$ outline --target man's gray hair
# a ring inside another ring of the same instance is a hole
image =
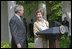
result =
[[[16,13],[21,10],[21,8],[24,6],[20,5],[16,5],[14,10],[15,12]]]

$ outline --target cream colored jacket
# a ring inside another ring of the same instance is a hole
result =
[[[38,35],[36,35],[36,32],[42,31],[42,28],[41,28],[39,23],[38,22],[37,20],[35,23],[34,21],[34,28],[33,29],[35,38],[36,37],[38,37]],[[49,30],[49,22],[45,20],[45,23]]]

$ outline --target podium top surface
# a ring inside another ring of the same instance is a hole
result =
[[[42,35],[51,34],[60,34],[60,27],[53,27],[48,29],[35,33],[41,35],[44,34]],[[68,27],[65,27],[65,33],[68,33]]]

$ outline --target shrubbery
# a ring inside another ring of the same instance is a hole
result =
[[[71,36],[63,35],[60,40],[60,48],[70,48],[71,46]]]
[[[11,43],[9,42],[1,42],[1,48],[11,48]]]

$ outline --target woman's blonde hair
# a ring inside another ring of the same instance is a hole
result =
[[[36,16],[37,14],[37,13],[41,13],[42,15],[43,16],[44,16],[44,12],[43,9],[38,9],[36,12]]]

